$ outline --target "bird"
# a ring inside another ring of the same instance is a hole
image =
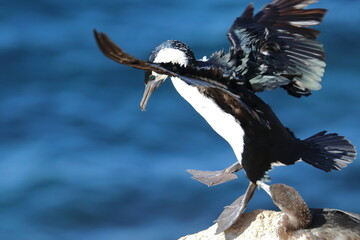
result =
[[[197,60],[191,49],[184,43],[177,40],[167,40],[155,48],[146,62],[128,54],[118,46],[104,33],[94,30],[94,36],[99,47],[105,56],[119,63],[145,71],[145,89],[140,104],[140,109],[145,111],[149,98],[169,76],[177,91],[233,149],[237,162],[224,170],[216,171],[208,171],[188,170],[193,174],[193,178],[210,186],[236,179],[234,172],[244,169],[249,182],[246,192],[237,203],[237,207],[225,209],[217,220],[218,224],[217,234],[229,228],[245,210],[259,182],[269,179],[268,173],[274,166],[289,165],[302,161],[326,172],[343,169],[356,158],[356,150],[349,140],[339,134],[322,131],[302,140],[296,137],[290,129],[284,126],[268,104],[266,104],[256,93],[281,87],[294,97],[310,96],[312,91],[321,89],[321,80],[326,65],[323,45],[316,40],[320,32],[308,27],[318,25],[326,14],[326,9],[303,9],[317,0],[273,0],[254,15],[254,7],[251,3],[240,17],[236,18],[227,34],[231,46],[227,53],[223,50],[214,52],[210,57]]]
[[[280,239],[312,239],[316,238],[325,239],[360,239],[360,214],[348,212],[336,209],[328,209],[308,208],[308,207],[304,200],[295,189],[284,184],[276,184],[268,185],[260,181],[257,183],[272,199],[275,205],[280,209],[282,213],[281,217],[277,223],[277,232]]]

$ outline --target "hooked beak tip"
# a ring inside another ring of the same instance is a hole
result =
[[[143,98],[140,104],[140,110],[144,112],[145,110],[146,112],[147,99],[145,99]]]

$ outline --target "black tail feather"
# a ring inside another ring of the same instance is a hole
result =
[[[339,135],[335,133],[326,133],[326,131],[322,131],[302,141],[308,146],[308,150],[302,154],[302,160],[312,165],[317,168],[321,169],[327,172],[334,170],[339,170],[345,167],[350,163],[356,158],[356,151],[354,146],[344,137]]]

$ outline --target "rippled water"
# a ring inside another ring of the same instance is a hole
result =
[[[232,22],[242,11],[249,2],[229,0],[222,1],[208,0],[170,2],[163,0],[80,1],[58,0],[40,1],[2,1],[0,12],[0,127],[0,239],[14,240],[81,239],[127,239],[170,240],[208,227],[224,207],[245,191],[247,181],[243,173],[239,174],[239,180],[213,188],[208,188],[190,179],[185,170],[189,168],[214,170],[224,168],[236,160],[230,148],[175,91],[169,81],[154,94],[145,113],[138,110],[143,88],[143,72],[119,65],[105,58],[98,49],[92,35],[93,28],[107,33],[128,52],[145,60],[155,46],[167,39],[178,39],[188,44],[199,58],[221,48],[229,48],[225,34]],[[274,110],[285,125],[291,127],[301,139],[324,129],[344,134],[356,145],[360,147],[360,94],[360,46],[359,42],[360,2],[327,0],[314,5],[330,9],[324,23],[319,28],[322,32],[321,41],[325,43],[328,64],[322,90],[305,99],[293,99],[280,90],[259,94]],[[340,208],[348,211],[359,212],[360,191],[358,187],[360,164],[357,160],[342,172],[324,173],[303,163],[284,168],[277,168],[271,172],[272,182],[282,182],[295,187],[312,207]],[[261,208],[276,209],[263,191],[257,191],[247,210]],[[256,1],[258,9],[266,1]]]

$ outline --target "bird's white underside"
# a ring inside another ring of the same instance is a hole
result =
[[[230,114],[226,113],[211,99],[206,97],[194,86],[189,85],[180,79],[173,77],[171,79],[173,84],[175,88],[178,92],[186,101],[190,103],[195,110],[202,116],[215,131],[229,143],[233,150],[238,160],[241,164],[242,160],[242,156],[244,145],[244,131],[241,126],[239,122]]]

